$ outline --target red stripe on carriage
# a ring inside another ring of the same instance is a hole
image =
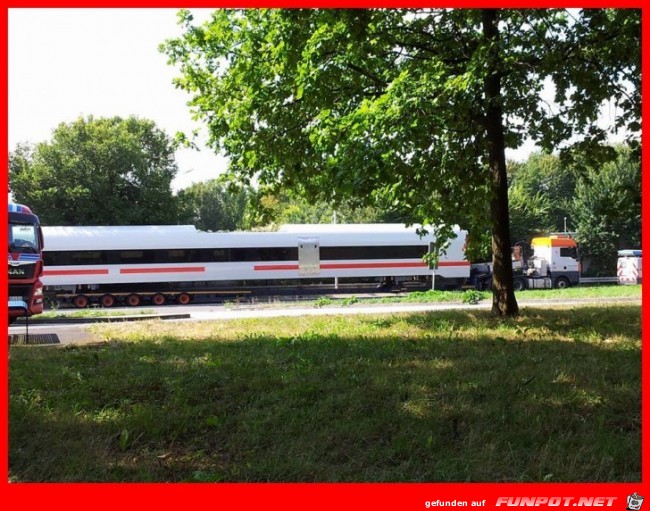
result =
[[[470,266],[471,263],[468,261],[442,261],[438,263],[439,268],[440,267],[459,267]]]
[[[167,268],[134,268],[120,269],[120,274],[141,274],[164,273],[201,273],[205,272],[205,267],[169,267]]]
[[[283,265],[255,265],[254,268],[255,271],[262,271],[283,270],[298,270],[300,265],[294,264],[285,264]]]
[[[45,276],[52,276],[85,275],[106,275],[109,273],[108,269],[97,269],[75,270],[48,270],[44,269],[43,274]]]

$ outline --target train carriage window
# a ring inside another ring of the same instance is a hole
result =
[[[71,252],[60,252],[44,251],[43,256],[44,266],[66,266],[71,264]]]
[[[298,251],[297,247],[257,247],[253,248],[237,248],[231,249],[232,256],[230,260],[234,261],[243,262],[270,261],[296,261],[298,258]]]
[[[70,264],[77,265],[88,265],[105,264],[106,260],[104,256],[104,252],[100,251],[77,251],[72,253],[71,251]]]
[[[255,259],[262,261],[272,261],[276,259],[274,256],[274,249],[272,248],[262,248],[258,249],[258,255]]]
[[[204,256],[203,251],[199,249],[186,249],[182,250],[180,256],[182,257],[177,261],[172,262],[184,262],[186,263],[203,262],[206,260]]]
[[[373,246],[375,247],[361,246],[333,247],[321,247],[321,260],[342,260],[365,259],[375,260],[378,259],[421,259],[428,251],[427,245],[414,245],[412,246]]]
[[[287,249],[279,248],[266,247],[258,249],[258,255],[257,260],[264,261],[279,261],[286,260],[287,255],[286,250]]]
[[[132,263],[139,264],[145,263],[145,251],[141,250],[124,250],[120,252],[120,259],[121,263],[126,264]]]
[[[277,260],[286,261],[294,261],[298,259],[298,249],[295,247],[288,247],[284,248],[280,248],[276,249],[277,251]]]
[[[45,262],[48,266],[86,264],[124,264],[209,263],[272,261],[298,261],[298,247],[251,247],[249,248],[212,248],[145,250],[126,250],[58,252],[46,251],[44,254]]]
[[[182,249],[171,249],[166,251],[167,256],[166,260],[160,260],[157,262],[166,263],[181,263],[186,261],[186,251]]]
[[[207,261],[214,262],[228,262],[231,260],[230,249],[222,248],[216,249],[210,249],[206,252],[208,252],[208,257]]]
[[[43,252],[43,262],[45,266],[52,266],[60,264],[55,261],[60,260],[60,258],[56,256],[60,255],[58,253],[48,252]]]

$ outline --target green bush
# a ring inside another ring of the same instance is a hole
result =
[[[462,296],[462,302],[470,304],[476,304],[483,299],[483,294],[476,290],[466,290]]]

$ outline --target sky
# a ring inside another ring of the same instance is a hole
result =
[[[172,79],[180,73],[167,63],[167,57],[157,49],[164,40],[181,35],[176,16],[177,9],[9,9],[8,51],[9,63],[8,75],[9,97],[8,141],[10,152],[21,142],[36,143],[51,140],[53,130],[61,123],[70,123],[82,116],[107,117],[132,115],[152,120],[172,138],[177,131],[190,132],[200,126],[193,120],[188,106],[189,94],[173,86]],[[200,151],[185,149],[177,151],[176,159],[180,171],[171,186],[176,191],[194,183],[214,178],[226,169],[227,161],[204,148]],[[210,9],[192,9],[196,21],[207,19]]]

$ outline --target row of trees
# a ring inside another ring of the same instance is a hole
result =
[[[267,229],[286,223],[321,223],[416,222],[414,218],[401,216],[399,210],[383,204],[360,206],[344,201],[335,206],[326,200],[311,201],[289,192],[272,193],[249,187],[236,189],[228,187],[218,179],[192,185],[174,195],[170,187],[177,170],[173,155],[174,142],[150,121],[133,118],[95,119],[91,117],[58,126],[51,141],[34,146],[18,145],[10,156],[10,182],[15,199],[32,205],[46,225],[194,224],[201,230],[220,231]],[[616,159],[596,167],[563,164],[558,156],[534,152],[525,162],[508,162],[509,183],[510,231],[513,243],[542,233],[573,231],[581,244],[582,257],[591,262],[589,269],[594,274],[613,275],[617,249],[641,247],[641,183],[639,155],[626,145],[615,147]],[[489,231],[479,232],[475,260],[488,260],[490,255]]]
[[[597,123],[603,102],[610,102],[616,114],[610,130],[625,129],[630,135],[629,144],[637,144],[640,127],[640,9],[589,9],[574,11],[555,9],[270,9],[242,10],[218,9],[207,23],[196,27],[188,10],[178,14],[185,33],[160,46],[180,72],[176,85],[190,93],[192,114],[208,129],[210,145],[230,158],[229,179],[245,189],[252,183],[280,198],[286,193],[306,198],[311,204],[387,209],[398,218],[439,227],[436,235],[446,238],[454,224],[462,224],[475,233],[489,233],[493,265],[493,313],[514,316],[518,311],[512,284],[509,193],[525,198],[525,182],[512,188],[516,171],[509,176],[504,150],[517,147],[529,136],[548,153],[560,148],[562,165],[600,172],[613,153],[604,143],[608,132]],[[175,172],[168,161],[136,160],[118,160],[114,183],[123,197],[139,200],[129,188],[150,174],[154,181]],[[85,167],[62,151],[47,159],[35,153],[33,161],[38,168],[45,160],[74,169],[69,186],[75,187],[79,178],[97,171],[94,163]],[[543,208],[562,208],[539,194],[534,205],[525,200],[518,205],[539,216]],[[473,235],[470,255],[481,252],[484,236]],[[79,206],[87,203],[88,195],[80,188],[75,195]],[[12,162],[24,176],[28,158]],[[198,211],[179,201],[179,215]],[[63,183],[45,182],[47,194]],[[553,105],[547,104],[547,90],[553,93]],[[174,204],[157,201],[171,212]]]

